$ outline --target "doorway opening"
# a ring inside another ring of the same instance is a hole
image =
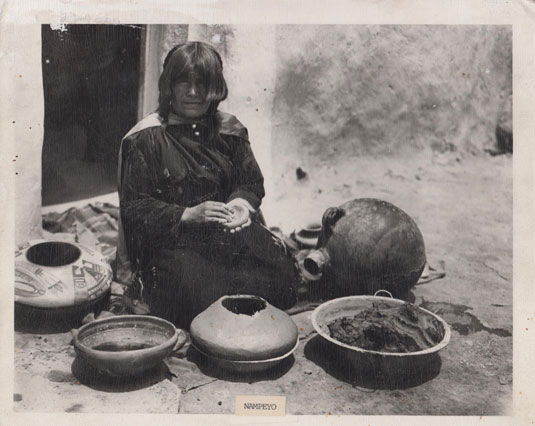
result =
[[[44,137],[42,157],[42,202],[44,206],[97,196],[115,191],[118,153],[122,136],[137,122],[142,27],[122,25],[67,25],[60,29],[53,29],[48,25],[42,25],[42,60],[45,113],[44,122]]]

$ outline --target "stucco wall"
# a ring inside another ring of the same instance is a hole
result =
[[[275,47],[276,35],[276,26],[257,26],[241,25],[237,26],[221,25],[190,25],[188,39],[204,41],[215,46],[222,57],[224,65],[224,72],[229,91],[228,98],[220,104],[220,110],[234,114],[243,122],[248,129],[252,149],[264,176],[265,182],[266,196],[263,201],[264,213],[269,217],[268,206],[273,205],[275,196],[272,159],[272,128],[271,117],[274,99],[274,88],[276,84],[276,64],[277,60]]]
[[[321,163],[345,160],[354,156],[370,155],[374,157],[428,155],[451,151],[464,155],[484,155],[485,149],[495,146],[495,128],[498,121],[511,116],[512,70],[512,35],[510,26],[452,26],[288,25],[272,26],[190,25],[188,39],[205,41],[214,45],[223,56],[230,91],[229,100],[220,107],[238,115],[246,125],[255,129],[262,157],[269,154],[270,172],[276,183],[281,175],[294,172],[297,167],[309,168]]]
[[[153,111],[157,108],[158,98],[158,80],[161,73],[164,59],[170,49],[177,44],[185,42],[188,36],[188,25],[148,25],[144,27],[144,35],[141,50],[141,70],[142,74],[139,100],[138,115],[140,119]]]
[[[410,161],[417,156],[428,158],[438,153],[453,152],[457,155],[486,155],[484,150],[495,146],[495,129],[497,121],[511,120],[512,67],[512,35],[510,26],[457,26],[283,25],[276,26],[210,25],[188,25],[186,38],[208,42],[217,48],[223,58],[230,97],[219,108],[237,115],[249,129],[253,149],[266,178],[267,196],[263,204],[267,219],[277,214],[277,194],[294,179],[297,166],[309,170],[321,164],[334,165],[357,156],[368,156],[376,158],[405,157]],[[157,41],[159,62],[163,52],[177,42],[184,40],[184,29],[179,26],[162,26]],[[157,87],[152,83],[152,93],[157,95]]]
[[[44,114],[41,60],[41,25],[18,25],[14,27],[6,27],[3,32],[2,49],[3,57],[2,71],[7,83],[3,88],[2,101],[3,112],[6,112],[2,134],[3,141],[6,145],[6,159],[14,165],[14,170],[10,167],[5,167],[2,173],[15,173],[3,182],[9,184],[14,178],[15,243],[21,243],[29,239],[39,238],[42,234],[41,219],[41,156],[43,132],[43,118]],[[5,46],[15,46],[20,34],[24,34],[24,49],[6,50]],[[12,231],[12,227],[8,225],[6,229]]]
[[[273,154],[279,171],[283,173],[301,165],[308,166],[327,161],[336,161],[357,155],[412,155],[418,152],[438,152],[451,151],[480,154],[495,143],[495,126],[501,111],[508,108],[512,86],[511,28],[505,26],[281,26],[277,27],[277,80],[272,119]]]

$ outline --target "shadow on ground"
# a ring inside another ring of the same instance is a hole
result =
[[[157,366],[137,376],[114,377],[100,371],[88,364],[79,357],[76,357],[71,366],[71,370],[72,376],[82,384],[96,390],[113,393],[124,392],[128,392],[147,388],[166,379],[171,379],[172,375],[167,366],[163,361]],[[49,380],[54,380],[52,379],[49,374]]]
[[[92,304],[71,307],[48,309],[37,308],[15,303],[15,315],[14,319],[15,331],[19,332],[37,334],[54,334],[67,332],[74,328],[79,328],[83,319],[88,313],[93,312],[97,314],[108,305],[108,298],[105,298]]]

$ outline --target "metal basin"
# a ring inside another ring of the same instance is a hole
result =
[[[112,376],[135,376],[157,366],[167,355],[183,346],[186,340],[185,334],[181,330],[177,330],[171,323],[162,319],[150,316],[136,315],[122,315],[97,320],[83,326],[79,329],[73,331],[73,338],[75,350],[81,358],[95,368]]]
[[[437,353],[449,343],[451,332],[447,323],[442,319],[430,311],[417,307],[420,313],[431,316],[438,320],[442,328],[442,340],[434,346],[420,351],[404,353],[384,352],[369,350],[343,343],[333,338],[329,333],[328,324],[339,318],[346,317],[352,317],[360,312],[372,307],[372,302],[380,301],[391,306],[398,306],[407,302],[401,300],[387,297],[373,296],[350,296],[331,300],[325,303],[315,309],[311,317],[312,324],[319,335],[331,346],[332,350],[340,354],[356,369],[370,371],[404,372],[418,370],[424,368],[436,359]]]

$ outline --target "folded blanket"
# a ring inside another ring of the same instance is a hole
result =
[[[43,229],[47,232],[54,234],[64,233],[71,234],[81,243],[91,246],[97,246],[113,267],[115,258],[118,230],[119,208],[107,203],[88,204],[81,208],[71,208],[61,213],[53,212],[43,215]]]

